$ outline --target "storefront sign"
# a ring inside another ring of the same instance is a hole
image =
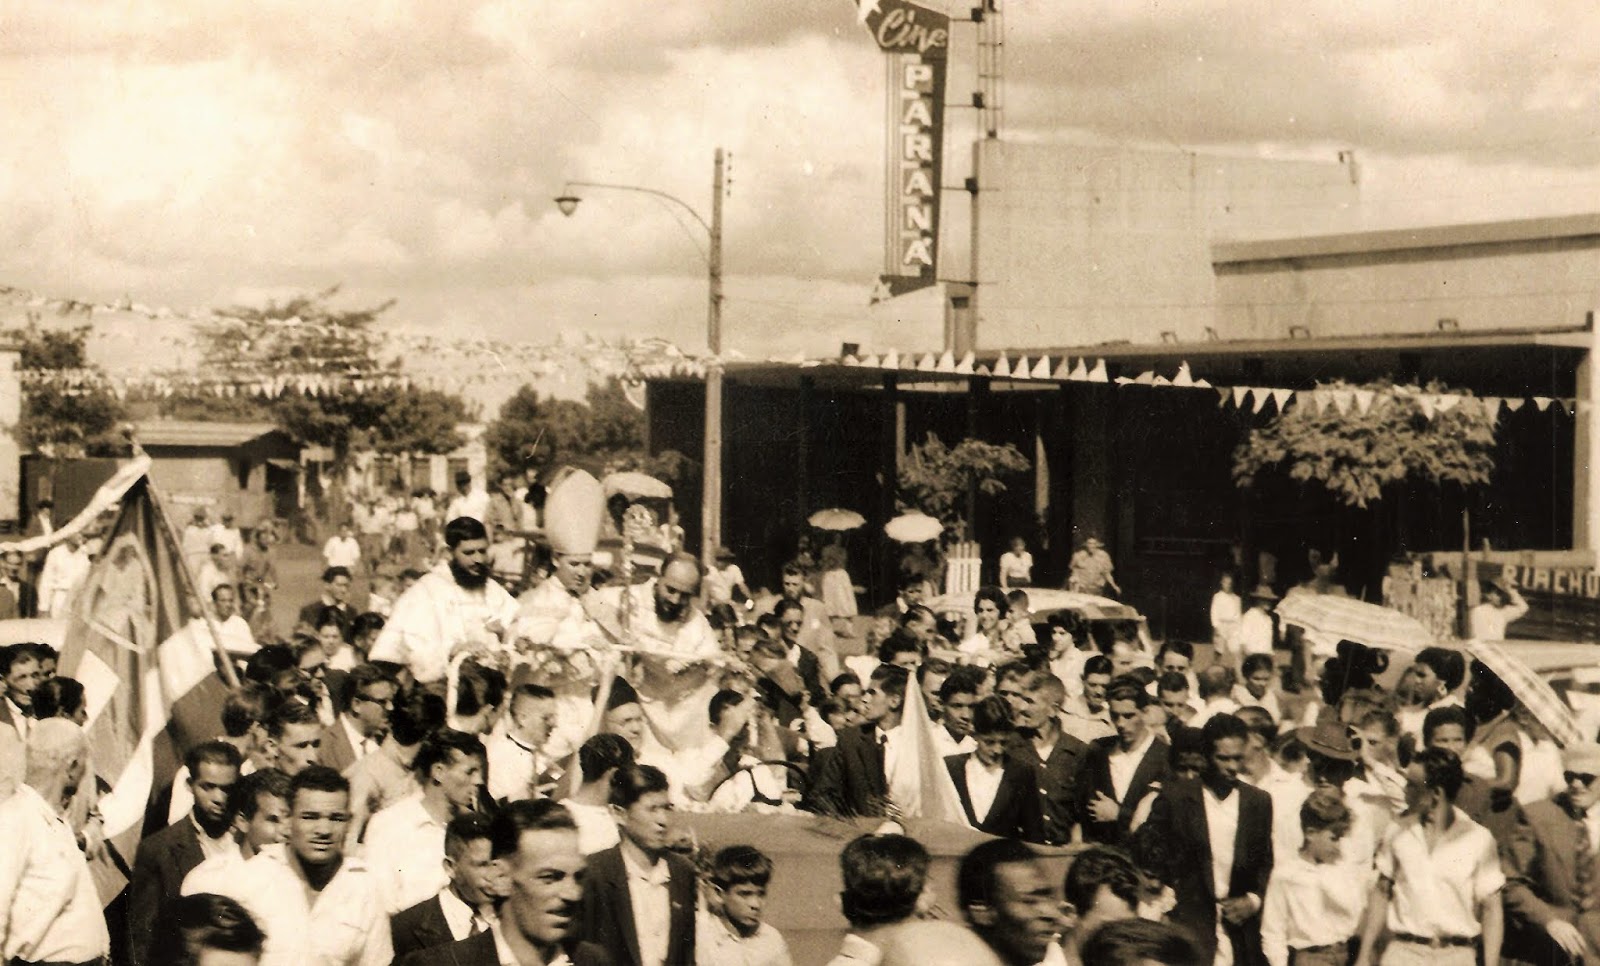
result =
[[[886,259],[880,287],[881,297],[894,297],[935,284],[938,255],[943,143],[944,93],[949,43],[949,16],[904,0],[860,0],[860,17],[886,56],[888,71],[886,186]]]

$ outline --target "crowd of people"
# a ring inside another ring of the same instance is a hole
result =
[[[100,829],[84,686],[58,674],[53,650],[25,642],[0,651],[0,770],[17,788],[0,806],[0,951],[8,963],[267,964],[788,964],[787,937],[765,919],[767,893],[785,873],[780,841],[699,843],[687,813],[748,811],[868,820],[840,843],[841,907],[850,929],[833,963],[1296,964],[1600,962],[1600,900],[1592,871],[1600,848],[1600,744],[1562,747],[1494,672],[1451,649],[1427,649],[1386,689],[1387,655],[1346,642],[1308,675],[1314,686],[1286,693],[1279,652],[1166,642],[1153,652],[1133,623],[1093,625],[1061,611],[1039,620],[1029,611],[1026,567],[1013,560],[1005,587],[980,588],[967,617],[930,610],[926,577],[914,572],[866,628],[867,654],[854,654],[811,566],[787,565],[776,593],[751,592],[727,554],[711,576],[690,556],[596,559],[608,506],[594,478],[572,471],[548,482],[540,512],[548,558],[517,597],[493,577],[491,528],[471,513],[445,519],[438,565],[401,575],[357,610],[351,592],[361,558],[332,558],[290,634],[258,633],[234,607],[252,583],[271,583],[271,537],[234,547],[211,532],[200,571],[219,545],[243,566],[200,579],[240,679],[220,709],[220,733],[188,750],[162,815],[126,862],[127,892],[103,914],[96,864],[113,848]],[[994,836],[959,859],[954,913],[929,888],[930,854],[908,831],[935,816]],[[1081,580],[1112,579],[1092,547]],[[1073,849],[1064,878],[1049,871],[1060,846]]]

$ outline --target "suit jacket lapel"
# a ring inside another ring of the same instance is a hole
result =
[[[976,828],[981,820],[975,816],[965,772],[966,755],[959,755],[945,760],[946,766],[958,793],[958,798],[961,803],[970,825]]]
[[[1209,824],[1205,806],[1205,794],[1199,782],[1186,783],[1184,790],[1174,797],[1174,805],[1178,807],[1180,814],[1187,813],[1181,820],[1189,824],[1189,833],[1193,837],[1200,866],[1199,873],[1204,883],[1207,896],[1216,901],[1213,867],[1213,858],[1209,833]]]
[[[619,848],[614,851],[615,863],[614,876],[610,879],[613,892],[614,914],[620,933],[624,937],[633,963],[637,964],[642,963],[635,920],[632,908],[628,870]]]

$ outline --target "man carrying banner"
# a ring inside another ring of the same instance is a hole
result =
[[[499,638],[515,616],[516,602],[489,574],[487,533],[482,522],[470,517],[456,517],[445,526],[445,537],[450,556],[448,563],[423,576],[395,602],[394,609],[368,656],[370,660],[403,665],[421,687],[444,694],[446,673],[453,659],[463,652],[481,655],[504,650]]]

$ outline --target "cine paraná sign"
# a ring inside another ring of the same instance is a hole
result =
[[[894,297],[935,284],[937,270],[943,146],[944,94],[950,34],[948,15],[904,0],[858,0],[860,18],[884,53],[887,61],[886,244],[885,269],[880,279],[879,297]]]

